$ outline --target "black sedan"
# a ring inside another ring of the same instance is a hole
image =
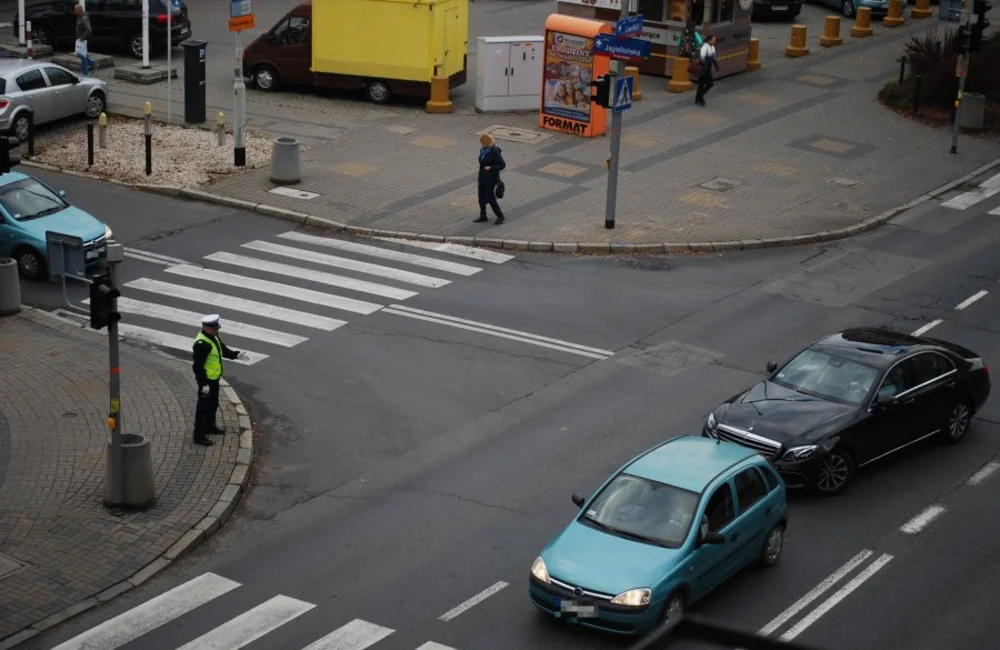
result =
[[[811,487],[831,496],[845,490],[857,469],[934,435],[947,443],[957,443],[966,436],[972,416],[982,407],[990,393],[989,369],[977,354],[956,344],[925,337],[917,337],[881,328],[856,328],[815,341],[779,368],[773,360],[767,364],[770,377],[725,402],[708,416],[702,436],[725,439],[756,450],[770,460],[790,487]]]

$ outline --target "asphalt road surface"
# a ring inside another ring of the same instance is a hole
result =
[[[834,244],[720,255],[639,258],[533,255],[473,259],[456,253],[295,231],[288,224],[242,212],[145,195],[80,179],[39,174],[82,207],[107,220],[130,253],[122,269],[125,297],[140,302],[123,320],[149,341],[189,343],[198,326],[181,313],[221,312],[229,344],[258,353],[251,365],[228,366],[229,376],[262,426],[252,491],[224,530],[159,578],[22,646],[26,650],[68,648],[299,650],[362,650],[545,650],[626,647],[622,640],[550,623],[534,612],[526,593],[527,571],[541,547],[574,515],[571,492],[587,492],[634,455],[669,437],[699,432],[707,411],[761,377],[768,359],[782,360],[817,337],[854,325],[888,325],[908,332],[923,328],[976,350],[995,366],[1000,363],[1000,226],[997,195],[959,211],[928,203],[873,234]],[[999,507],[1000,398],[995,391],[961,446],[919,445],[862,474],[853,488],[834,500],[793,493],[785,555],[774,570],[746,572],[697,606],[696,612],[747,630],[761,630],[831,650],[947,650],[995,646]],[[52,309],[60,306],[57,286],[27,288],[24,301]],[[322,271],[356,283],[336,288]],[[433,286],[400,270],[450,282]],[[81,646],[82,633],[112,640]],[[379,308],[330,300],[348,297]],[[164,600],[142,604],[182,584]],[[331,318],[347,323],[327,330]]]

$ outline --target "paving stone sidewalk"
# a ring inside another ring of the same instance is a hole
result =
[[[249,418],[230,387],[225,390],[220,417],[229,432],[209,448],[194,446],[191,441],[196,384],[184,363],[122,343],[121,350],[123,421],[125,432],[141,433],[150,439],[158,502],[151,510],[114,515],[102,505],[107,434],[107,337],[27,308],[19,315],[0,318],[0,648],[9,648],[39,632],[142,583],[198,541],[215,532],[234,509],[248,472],[252,446]]]

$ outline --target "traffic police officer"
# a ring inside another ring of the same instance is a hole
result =
[[[193,368],[199,388],[194,427],[194,443],[206,446],[214,445],[206,434],[222,434],[226,431],[216,426],[216,414],[219,403],[220,380],[223,374],[223,366],[222,359],[234,359],[247,360],[247,353],[230,349],[224,343],[219,333],[220,327],[220,315],[214,314],[205,316],[202,320],[202,328],[196,337],[193,346]]]

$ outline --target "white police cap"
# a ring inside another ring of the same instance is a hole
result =
[[[218,314],[210,314],[203,317],[201,322],[203,326],[213,326],[218,324],[220,317]]]

